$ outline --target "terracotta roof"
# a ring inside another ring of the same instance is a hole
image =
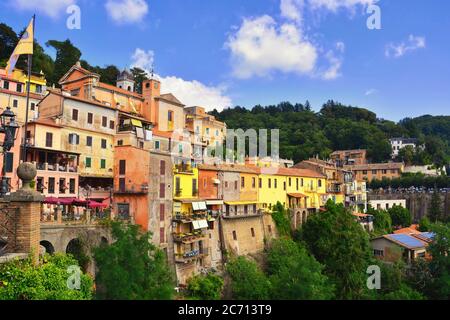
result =
[[[79,97],[68,95],[67,96],[63,94],[62,94],[61,90],[57,89],[58,90],[53,89],[49,89],[49,94],[48,94],[43,98],[41,102],[45,99],[51,94],[53,94],[57,95],[66,99],[78,101],[83,102],[89,104],[95,105],[111,110],[116,110],[114,107],[103,104],[102,103],[91,100],[84,99]]]
[[[99,83],[98,87],[115,92],[130,96],[132,96],[141,100],[144,100],[143,96],[135,92],[132,92],[115,86],[108,84],[100,82]]]
[[[177,104],[181,106],[184,106],[184,104],[177,99],[173,94],[169,93],[167,94],[163,94],[156,98],[157,99],[161,99],[172,103]]]
[[[58,128],[63,128],[63,126],[58,124],[53,120],[49,119],[37,119],[29,122],[29,124],[34,124],[50,126]]]
[[[278,169],[276,175],[289,176],[301,177],[322,178],[326,178],[326,176],[320,173],[313,170],[308,169],[288,168],[276,168]]]
[[[296,198],[303,198],[307,197],[307,196],[301,193],[288,193],[288,196]]]
[[[410,227],[404,228],[394,231],[394,234],[417,234],[421,232],[417,230],[419,225],[415,224],[416,225],[411,225]]]
[[[216,166],[214,165],[200,164],[202,165],[198,165],[199,170],[218,171],[237,172],[258,174],[258,172],[256,168],[252,168],[247,166],[239,165],[221,164]]]
[[[367,171],[374,170],[380,170],[384,169],[388,170],[393,169],[401,169],[405,166],[404,165],[403,163],[375,163],[377,164],[372,164],[352,165],[345,165],[344,168],[347,169],[354,171],[356,170],[360,171],[361,170],[369,170]]]

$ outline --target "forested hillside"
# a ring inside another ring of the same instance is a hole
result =
[[[218,112],[215,110],[211,113],[221,120],[226,122],[229,128],[280,129],[280,152],[282,157],[299,161],[317,155],[323,158],[328,157],[332,150],[367,148],[372,161],[377,162],[390,160],[391,151],[388,139],[394,137],[413,137],[419,139],[426,149],[416,151],[407,149],[402,151],[400,159],[410,164],[436,164],[440,166],[450,163],[450,116],[435,117],[427,115],[413,119],[407,118],[397,123],[388,120],[378,119],[376,114],[368,110],[344,105],[333,101],[328,101],[318,113],[312,111],[309,102],[293,104],[286,102],[275,105],[262,106],[258,105],[250,109],[239,106]],[[33,72],[45,72],[49,85],[57,85],[58,81],[74,63],[80,60],[83,67],[100,74],[102,82],[114,84],[119,72],[117,66],[105,63],[105,66],[93,66],[83,59],[82,52],[68,40],[62,41],[50,40],[44,45],[49,49],[56,50],[56,59],[52,58],[39,43],[35,41],[35,53],[33,59]],[[18,41],[22,32],[17,33],[7,25],[0,22],[0,67],[4,67]],[[130,70],[135,77],[137,91],[140,92],[142,81],[147,78],[145,72],[137,67]],[[16,66],[25,69],[26,63],[23,56]]]

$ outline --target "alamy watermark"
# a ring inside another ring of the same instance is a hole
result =
[[[371,14],[370,15],[367,20],[367,28],[370,30],[379,30],[382,28],[381,23],[381,9],[378,5],[372,4],[367,7],[367,14]]]
[[[366,272],[369,276],[367,280],[367,288],[370,290],[380,290],[381,288],[381,270],[379,266],[377,265],[372,265],[368,267]]]
[[[82,273],[80,267],[76,265],[72,265],[67,268],[67,272],[69,276],[66,282],[68,289],[73,290],[80,290],[81,288],[81,275]]]
[[[81,28],[81,8],[77,5],[74,4],[67,7],[66,12],[69,16],[66,21],[66,25],[69,30],[80,30]]]

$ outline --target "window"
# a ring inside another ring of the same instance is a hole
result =
[[[373,252],[375,256],[383,257],[384,256],[384,252],[385,251],[381,250],[374,249]]]
[[[92,147],[93,142],[93,138],[91,136],[87,136],[86,139],[86,146],[91,147]]]
[[[14,158],[14,153],[10,152],[8,152],[5,154],[6,160],[5,167],[5,171],[8,173],[12,173],[14,165],[13,166]]]
[[[235,181],[234,184],[234,189],[237,190],[238,188],[238,181]]]
[[[252,188],[255,189],[256,187],[256,179],[254,176],[252,179]]]
[[[47,132],[46,135],[46,141],[45,146],[48,148],[52,148],[53,134],[54,133]]]
[[[18,100],[14,99],[13,102],[13,107],[16,108],[18,107]]]
[[[192,179],[192,196],[196,196],[198,193],[197,183],[197,179]]]
[[[35,103],[31,103],[30,107],[31,111],[35,111]]]
[[[219,130],[216,130],[216,136],[219,136]]]
[[[237,240],[237,235],[236,231],[234,231],[232,232],[233,236],[233,238],[236,242]]]
[[[106,149],[107,147],[107,140],[106,139],[102,139],[101,142],[101,147],[102,149]]]
[[[108,121],[106,116],[103,116],[102,119],[102,125],[103,127],[107,127],[107,121]]]
[[[119,219],[124,220],[128,220],[130,217],[130,205],[127,203],[123,203],[125,204],[118,204],[117,206],[117,210]]]
[[[155,149],[158,150],[160,149],[160,141],[155,141]]]
[[[74,145],[79,145],[79,137],[80,139],[79,135],[75,134],[69,134],[69,144]]]
[[[87,118],[87,123],[89,124],[93,124],[93,115],[92,113],[88,113]]]
[[[173,111],[168,111],[168,121],[171,122],[173,121]]]
[[[206,135],[209,135],[210,131],[210,129],[208,128],[206,128]]]
[[[161,160],[160,163],[160,175],[165,175],[166,171],[166,162],[163,160]]]
[[[244,205],[244,214],[247,215],[248,215],[248,205]]]
[[[259,188],[262,188],[262,178],[259,178]]]
[[[322,187],[322,181],[320,178],[318,181],[318,186],[319,188]]]
[[[101,159],[101,169],[106,169],[106,159]]]
[[[126,189],[126,182],[125,178],[119,178],[119,190],[120,192],[124,192]]]
[[[126,160],[120,160],[119,163],[119,175],[125,175],[126,173]]]
[[[254,228],[251,228],[251,234],[254,239],[255,236],[255,232]]]
[[[301,178],[301,187],[305,186],[304,185],[304,180],[305,179]]]
[[[160,195],[160,199],[166,198],[165,197],[165,185],[166,184],[162,183],[160,185],[160,193],[159,191]]]
[[[225,188],[228,188],[228,181],[225,181]]]
[[[372,174],[375,175],[377,174],[377,170],[372,170]]]
[[[176,177],[175,182],[175,189],[177,194],[181,194],[181,188],[180,177]]]
[[[257,211],[257,207],[256,204],[253,204],[253,212],[255,215]]]
[[[36,85],[36,89],[35,92],[38,93],[42,93],[42,85]]]
[[[59,181],[59,193],[61,194],[65,194],[66,192],[66,180],[64,178],[60,178]]]
[[[272,181],[269,177],[268,182],[268,188],[271,188],[272,182],[271,184]]]
[[[367,175],[368,171],[367,170],[363,170],[363,175]]]
[[[73,109],[72,112],[72,120],[74,121],[78,121],[78,111],[77,109]]]
[[[72,195],[73,194],[75,193],[76,185],[75,187],[76,183],[76,180],[74,179],[70,179],[69,184],[69,191]]]
[[[22,93],[22,84],[17,84],[16,91],[20,93],[21,91]]]
[[[165,204],[160,204],[160,222],[163,222],[165,219]]]
[[[3,88],[7,90],[9,90],[9,82],[8,81],[4,81],[3,84]]]
[[[165,243],[165,229],[166,228],[162,227],[160,229],[160,243]]]
[[[110,120],[110,129],[114,130],[115,128],[115,122],[112,120]]]
[[[44,189],[44,178],[42,177],[37,177],[36,182],[37,182],[36,185],[36,189],[38,192],[43,193]]]
[[[56,178],[52,177],[48,179],[48,193],[50,194],[54,194],[55,192],[55,179]]]
[[[283,190],[286,191],[286,183],[284,180],[283,185]]]
[[[241,188],[245,188],[245,177],[241,177]]]
[[[382,170],[382,174],[384,175],[387,174],[387,170]]]
[[[92,163],[92,159],[90,157],[86,157],[85,164],[86,168],[91,168]]]
[[[274,179],[274,188],[277,189],[277,179]]]
[[[292,184],[292,179],[289,177],[288,182],[290,188]]]
[[[123,146],[123,140],[118,140],[117,145],[119,146]]]

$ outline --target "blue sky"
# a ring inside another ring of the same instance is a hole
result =
[[[148,69],[154,64],[156,73],[161,77],[165,91],[173,91],[186,105],[199,104],[209,108],[236,105],[251,107],[256,104],[275,104],[281,101],[302,102],[308,99],[317,111],[327,99],[370,109],[381,117],[394,120],[423,114],[448,115],[450,108],[450,44],[448,32],[450,28],[450,2],[446,0],[218,0],[211,1],[196,0],[5,0],[0,3],[0,21],[9,24],[17,31],[25,27],[33,13],[37,13],[36,36],[41,45],[50,39],[62,40],[69,38],[84,53],[82,58],[96,65],[114,64],[122,68],[135,65]],[[66,7],[75,3],[81,10],[81,30],[69,30],[66,26]],[[368,30],[366,23],[370,15],[366,11],[369,4],[376,4],[381,10],[381,30]]]

